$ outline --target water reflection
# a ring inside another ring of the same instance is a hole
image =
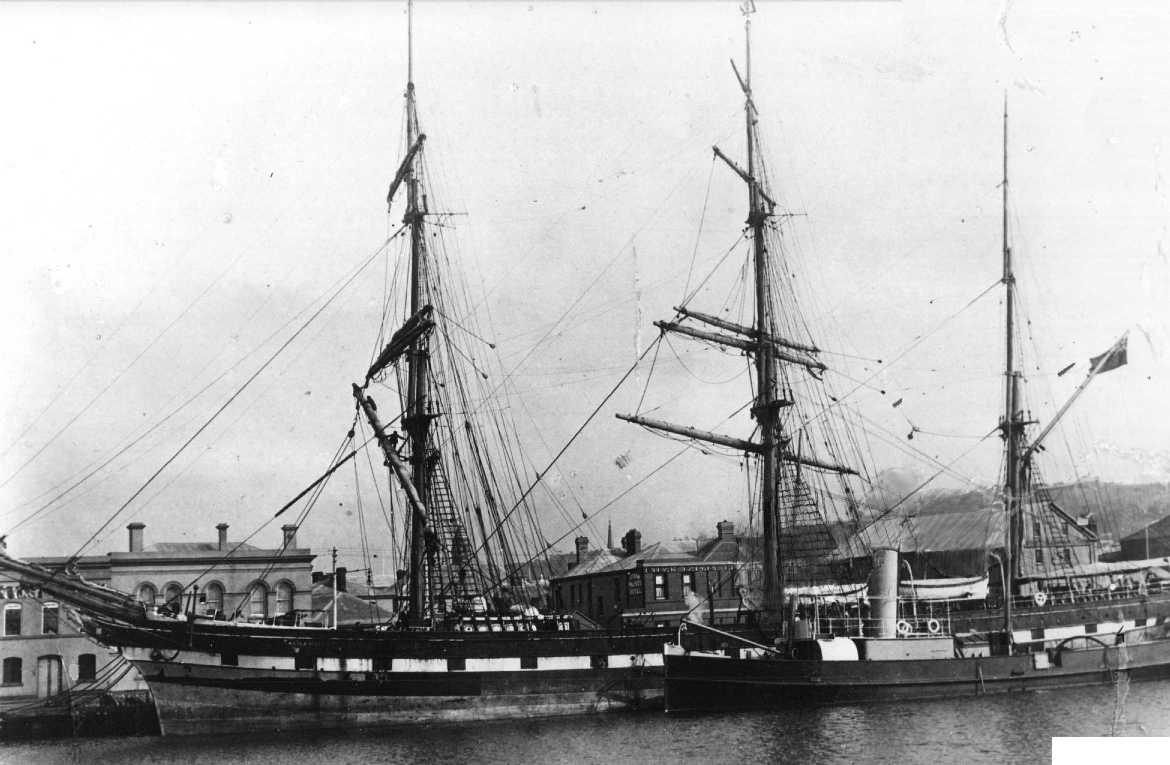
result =
[[[305,762],[352,763],[571,763],[706,763],[787,762],[822,763],[890,762],[913,764],[1048,762],[1051,736],[1108,735],[1113,721],[1116,692],[1111,686],[941,701],[676,717],[654,714],[620,715],[320,733],[300,732],[228,737],[104,739],[0,746],[0,763],[230,763],[270,765]],[[1121,735],[1170,735],[1170,681],[1132,684],[1125,701],[1126,723]]]

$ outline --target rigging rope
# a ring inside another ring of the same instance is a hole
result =
[[[146,482],[129,497],[78,549],[68,560],[67,564],[75,561],[93,541],[145,491],[147,487],[205,431],[275,360],[278,356],[302,334],[310,325],[382,252],[391,240],[406,230],[404,225],[394,236],[387,240],[356,269],[300,327],[279,347],[269,357],[178,449],[148,478]]]
[[[831,410],[837,407],[844,401],[899,361],[923,342],[938,332],[944,326],[972,306],[995,288],[1001,284],[1001,280],[996,280],[964,305],[957,311],[944,318],[941,322],[928,332],[918,337],[892,359],[881,369],[875,372],[848,392],[797,425],[795,431],[802,430],[810,423],[824,416]]]
[[[635,370],[639,362],[653,349],[657,347],[661,338],[661,334],[638,358],[622,376],[553,458],[543,470],[537,474],[536,479],[525,491],[522,495],[504,515],[500,522],[506,522],[541,481],[545,475],[576,440],[586,427]],[[501,526],[497,524],[497,528],[491,532],[475,552],[477,555],[485,544],[497,534]]]

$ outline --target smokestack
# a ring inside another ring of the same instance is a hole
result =
[[[898,621],[897,610],[898,602],[899,556],[898,551],[880,547],[871,553],[873,565],[868,584],[868,590],[870,605],[870,629],[873,636],[881,638],[893,638],[897,636],[896,626]]]
[[[347,574],[347,567],[337,567],[335,575],[335,592],[347,592],[347,584],[346,580]]]
[[[717,537],[720,539],[733,539],[735,532],[735,523],[725,520],[717,523]]]
[[[296,535],[298,526],[291,524],[281,526],[283,537],[283,543],[284,549],[296,549]]]
[[[127,527],[129,534],[129,552],[137,552],[139,553],[143,551],[143,544],[145,523],[137,522],[131,522]]]
[[[216,526],[218,533],[218,550],[223,551],[227,550],[227,531],[230,526],[226,523],[220,523]]]
[[[577,564],[581,563],[583,558],[588,551],[589,543],[588,537],[584,536],[580,536],[575,539],[576,551],[576,560]]]

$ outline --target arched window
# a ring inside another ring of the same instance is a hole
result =
[[[222,612],[224,600],[224,590],[222,585],[217,582],[211,582],[206,587],[204,591],[204,608],[206,614],[213,615]]]
[[[18,657],[10,657],[3,660],[3,672],[2,681],[4,685],[22,685],[22,659]]]
[[[155,606],[157,599],[157,590],[151,583],[141,583],[138,588],[136,598],[138,601],[148,608]]]
[[[283,581],[277,584],[276,589],[275,615],[279,616],[291,612],[293,608],[294,587],[289,582]]]
[[[77,680],[84,682],[93,681],[96,677],[96,655],[91,653],[85,653],[78,656]]]
[[[178,613],[182,611],[182,588],[179,584],[172,582],[165,586],[163,595],[164,605],[167,609]]]
[[[268,587],[262,582],[256,582],[252,586],[249,592],[249,616],[265,618],[268,616]]]

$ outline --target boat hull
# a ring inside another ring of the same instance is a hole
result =
[[[731,658],[702,654],[668,654],[665,658],[665,705],[668,712],[701,711],[936,699],[1114,683],[1122,672],[1131,679],[1170,678],[1170,638],[1145,643],[1110,645],[1020,655],[963,658],[857,661]]]
[[[94,636],[119,650],[137,668],[153,695],[163,735],[340,728],[435,722],[525,718],[663,708],[663,648],[670,634],[662,630],[628,634],[583,630],[561,630],[497,633],[381,631],[344,631],[205,623],[144,626],[89,619],[86,625]]]
[[[663,704],[662,667],[569,670],[438,673],[306,673],[293,671],[201,667],[197,665],[133,661],[145,678],[153,694],[163,735],[194,735],[211,731],[240,733],[245,732],[390,726],[407,724],[531,718],[630,710],[662,710]]]

